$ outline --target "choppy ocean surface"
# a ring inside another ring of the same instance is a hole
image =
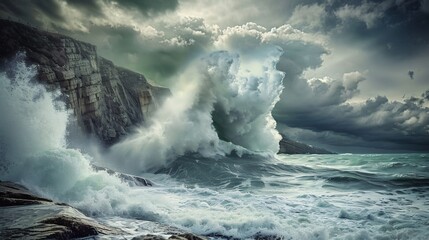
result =
[[[426,239],[429,235],[429,154],[340,154],[336,155],[279,155],[275,158],[263,158],[252,156],[237,158],[207,159],[195,157],[183,157],[177,160],[169,167],[144,176],[155,181],[155,186],[144,190],[159,198],[160,203],[155,213],[137,214],[139,219],[154,220],[199,234],[212,236],[219,239],[232,238],[248,238],[274,236],[290,239]],[[136,234],[146,229],[134,218],[106,217],[100,219],[111,224],[127,228],[130,232]],[[145,204],[146,199],[134,199]]]

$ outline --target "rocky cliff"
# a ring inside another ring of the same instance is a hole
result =
[[[60,89],[69,107],[73,109],[79,124],[88,133],[94,134],[106,144],[112,144],[129,131],[131,127],[146,120],[159,105],[164,97],[171,93],[168,89],[150,85],[143,75],[115,66],[112,62],[97,55],[95,46],[63,35],[47,32],[18,23],[6,20],[0,20],[0,56],[2,60],[9,59],[19,52],[25,52],[29,63],[36,64],[38,69],[38,80],[47,86],[49,90]]]
[[[280,148],[279,153],[286,154],[335,154],[325,149],[312,146],[302,143],[294,141],[290,139],[283,135],[282,134],[282,139],[279,144],[280,144]]]

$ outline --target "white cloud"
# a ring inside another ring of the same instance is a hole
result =
[[[366,78],[363,74],[358,71],[353,71],[355,72],[344,73],[343,78],[344,86],[346,90],[350,90],[352,91],[357,90],[358,84],[366,79]]]
[[[289,18],[288,23],[296,27],[300,27],[307,30],[317,30],[323,26],[323,22],[327,16],[324,5],[316,4],[311,5],[298,5],[294,10],[291,17]]]
[[[320,79],[316,78],[309,79],[307,82],[308,86],[306,93],[306,97],[311,101],[318,104],[319,106],[340,105],[344,103],[359,93],[358,86],[359,82],[365,80],[365,77],[358,71],[344,74],[343,79],[335,79],[328,77],[324,77]]]
[[[188,46],[189,46],[195,43],[195,40],[191,38],[192,39],[183,39],[183,38],[179,36],[180,37],[174,37],[170,39],[166,39],[161,41],[161,43],[165,43],[171,46],[181,47]]]
[[[266,30],[265,28],[254,23],[250,22],[240,26],[228,27],[221,32],[217,37],[215,44],[218,48],[223,48],[227,47],[241,49],[252,48],[252,47],[260,45],[262,40],[262,35]]]
[[[234,35],[228,35],[223,37],[223,40],[228,39],[229,45],[233,48],[238,50],[243,49],[250,48],[260,40],[259,44],[270,45],[281,47],[284,53],[276,67],[286,73],[286,79],[292,79],[302,74],[305,69],[318,67],[321,63],[321,56],[330,52],[325,48],[324,38],[314,34],[309,34],[296,29],[287,24],[282,26],[271,28],[270,30],[251,32],[246,37]]]
[[[151,26],[144,26],[140,27],[135,27],[134,30],[138,31],[140,34],[142,38],[148,38],[150,39],[163,37],[166,34],[162,31],[159,31],[153,27]]]

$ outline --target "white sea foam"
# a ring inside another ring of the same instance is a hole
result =
[[[35,66],[26,66],[24,62],[25,54],[19,53],[15,59],[9,63],[7,72],[1,72],[0,77],[0,148],[7,159],[21,159],[28,155],[64,146],[65,142],[65,133],[67,124],[68,114],[64,109],[64,105],[60,102],[55,102],[54,99],[58,96],[59,92],[47,93],[44,87],[39,84],[32,82],[37,70]]]

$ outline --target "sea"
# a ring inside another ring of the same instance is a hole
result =
[[[121,149],[134,154],[117,159],[113,165],[110,156],[119,157],[122,150],[110,155],[109,150],[94,150],[70,144],[69,124],[74,118],[61,101],[61,93],[48,91],[34,80],[38,67],[25,64],[24,56],[19,56],[10,63],[9,72],[0,72],[0,179],[16,182],[45,197],[68,204],[103,223],[118,227],[125,231],[121,236],[99,236],[103,239],[128,239],[145,234],[167,235],[176,229],[204,236],[210,239],[374,239],[382,240],[399,239],[429,239],[429,153],[375,154],[283,155],[257,151],[248,151],[215,138],[215,128],[211,126],[212,103],[204,101],[205,107],[199,105],[196,109],[183,105],[183,111],[171,114],[177,104],[170,108],[168,114],[161,114],[163,121],[170,116],[187,120],[180,123],[176,121],[166,121],[152,129],[141,129],[137,136],[121,143]],[[94,170],[93,164],[149,179],[153,186],[139,186],[107,172]],[[250,133],[246,139],[236,140],[248,149],[259,145],[254,143],[265,141],[263,137],[252,138]],[[265,121],[239,130],[255,129]],[[271,131],[260,131],[258,136],[268,136]],[[226,128],[230,134],[235,131],[232,125]],[[223,98],[230,108],[235,106],[230,101]],[[218,151],[227,147],[234,151]],[[216,152],[207,150],[218,147]],[[251,92],[250,97],[258,96]]]
[[[253,156],[239,157],[229,157],[215,160],[196,157],[183,157],[177,160],[170,166],[151,174],[143,175],[154,182],[154,186],[143,190],[151,199],[140,199],[143,206],[148,204],[157,209],[152,212],[136,213],[130,217],[119,216],[102,218],[102,220],[122,228],[126,227],[130,233],[137,234],[153,231],[135,219],[144,219],[159,222],[201,235],[209,236],[214,239],[427,239],[429,235],[429,154],[340,154],[318,155],[277,155],[272,158],[264,158]]]

